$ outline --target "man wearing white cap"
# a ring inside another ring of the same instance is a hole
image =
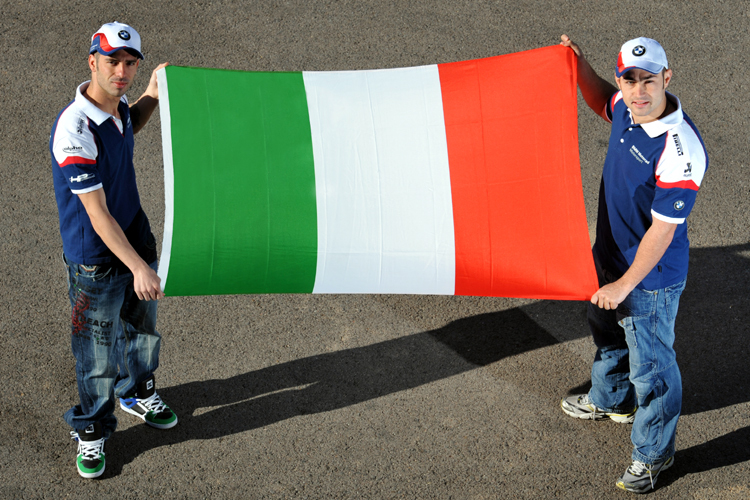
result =
[[[73,429],[71,434],[78,442],[77,468],[80,475],[87,478],[99,477],[105,470],[104,444],[116,428],[115,397],[123,410],[142,419],[150,426],[166,430],[177,424],[177,417],[156,393],[153,372],[158,368],[160,336],[156,329],[156,301],[163,296],[156,271],[156,247],[148,219],[141,207],[133,164],[133,137],[146,123],[158,104],[157,70],[167,65],[161,64],[154,70],[145,93],[130,106],[125,94],[132,84],[142,58],[140,36],[131,26],[115,22],[103,25],[92,37],[88,60],[92,78],[78,87],[75,98],[57,117],[50,138],[53,180],[58,207],[64,259],[68,272],[72,327],[71,345],[75,359],[80,403],[66,412],[64,418]]]
[[[688,246],[686,218],[692,209],[708,163],[705,147],[695,126],[682,109],[680,101],[666,90],[672,78],[665,52],[659,43],[649,38],[637,38],[624,43],[618,56],[615,78],[619,90],[596,74],[583,55],[581,49],[566,35],[562,35],[562,45],[570,47],[578,57],[578,85],[589,107],[613,125],[600,188],[596,240],[593,251],[601,288],[592,296],[588,311],[588,321],[597,349],[592,369],[592,387],[588,394],[565,397],[560,403],[565,414],[582,419],[610,419],[616,422],[633,424],[631,439],[634,446],[630,465],[615,484],[623,490],[641,493],[653,490],[658,474],[674,464],[676,426],[681,410],[682,391],[681,378],[673,346],[675,337],[674,326],[680,296],[685,286],[688,267]]]

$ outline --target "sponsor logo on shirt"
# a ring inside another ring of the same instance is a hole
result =
[[[683,156],[683,151],[680,139],[679,138],[678,134],[674,134],[672,137],[673,137],[677,151],[678,156]]]
[[[83,147],[73,146],[68,146],[63,148],[63,152],[66,153],[72,154],[80,152],[83,150]]]
[[[684,171],[684,177],[691,177],[692,169],[692,165],[688,161],[686,169]]]
[[[634,144],[630,149],[631,154],[641,163],[644,163],[649,164],[649,162],[642,154]]]
[[[675,210],[679,211],[683,209],[685,207],[685,203],[684,202],[680,200],[675,202],[674,205]]]
[[[91,179],[95,177],[95,174],[87,173],[83,174],[81,174],[75,177],[70,177],[70,182],[81,182],[85,180]]]
[[[82,134],[84,125],[84,121],[83,118],[79,118],[77,124],[77,130],[76,130],[78,134]]]

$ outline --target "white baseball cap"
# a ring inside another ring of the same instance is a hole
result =
[[[632,69],[641,69],[653,74],[658,74],[664,69],[668,69],[668,64],[666,54],[661,45],[656,41],[650,38],[640,37],[626,42],[622,46],[618,57],[616,71],[617,77],[621,77],[624,73]]]
[[[92,37],[91,41],[90,54],[98,52],[104,55],[109,55],[121,49],[125,49],[141,59],[145,59],[141,52],[141,39],[137,31],[128,25],[116,22],[104,24]]]

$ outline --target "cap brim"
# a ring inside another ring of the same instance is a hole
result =
[[[143,55],[135,49],[131,47],[120,47],[112,48],[112,50],[107,51],[103,49],[100,46],[96,45],[90,48],[90,54],[97,52],[103,55],[107,55],[108,56],[120,50],[124,50],[132,55],[141,59],[145,59]]]
[[[627,72],[633,69],[640,69],[648,72],[654,74],[659,74],[665,67],[656,63],[645,63],[645,62],[638,65],[628,66],[621,69],[618,66],[616,69],[616,76],[621,77]]]

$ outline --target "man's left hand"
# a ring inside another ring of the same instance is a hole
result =
[[[158,100],[159,96],[158,90],[157,75],[157,71],[169,65],[170,63],[166,62],[157,66],[152,72],[148,86],[144,94]]]
[[[591,303],[596,305],[601,308],[608,310],[613,310],[617,308],[633,289],[622,283],[619,279],[618,281],[608,284],[600,288],[591,298]]]

